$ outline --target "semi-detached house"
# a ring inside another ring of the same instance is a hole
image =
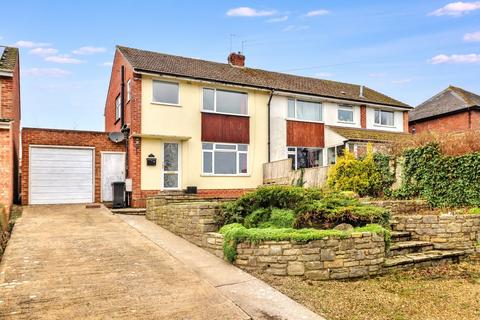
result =
[[[116,50],[105,109],[105,131],[110,132],[127,132],[127,178],[132,179],[131,206],[143,206],[147,196],[170,190],[181,190],[191,186],[197,188],[199,194],[216,196],[237,194],[262,184],[262,164],[291,157],[295,168],[329,165],[346,146],[358,154],[364,151],[367,142],[385,143],[408,131],[408,105],[363,86],[292,75],[245,67],[245,57],[238,53],[231,53],[226,64],[118,46]]]

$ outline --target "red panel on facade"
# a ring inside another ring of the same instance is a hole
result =
[[[249,144],[249,117],[208,113],[202,113],[202,141],[214,142],[237,143]]]
[[[287,120],[287,146],[312,147],[324,147],[325,143],[324,138],[324,123],[319,123],[296,121]]]

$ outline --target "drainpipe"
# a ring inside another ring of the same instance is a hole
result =
[[[468,129],[471,129],[471,110],[469,106],[468,109]]]
[[[271,118],[270,120],[271,114],[271,102],[275,90],[273,89],[271,89],[267,106],[268,106],[268,162],[270,162],[271,158]]]
[[[122,64],[121,69],[121,94],[120,92],[121,97],[120,102],[121,100],[121,126],[122,128],[125,123],[125,118],[124,120],[125,110],[125,101],[124,97],[125,85],[124,78],[125,68]]]

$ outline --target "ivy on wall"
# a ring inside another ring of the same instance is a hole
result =
[[[394,191],[392,195],[398,198],[420,197],[424,198],[434,206],[438,207],[461,206],[480,206],[480,153],[471,153],[458,156],[447,156],[442,154],[438,144],[432,143],[419,148],[406,150],[404,153],[404,164],[402,181],[402,185],[398,190]]]

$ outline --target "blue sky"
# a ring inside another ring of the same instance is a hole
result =
[[[123,1],[31,1],[18,0],[3,2],[0,23],[0,44],[21,46],[22,126],[103,130],[103,111],[115,46],[118,44],[168,53],[224,62],[230,50],[231,38],[233,50],[241,50],[243,40],[247,66],[352,83],[364,84],[414,106],[451,84],[480,93],[480,1],[315,1]]]

